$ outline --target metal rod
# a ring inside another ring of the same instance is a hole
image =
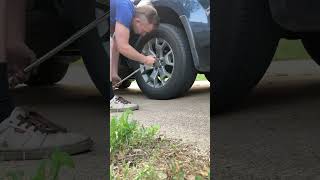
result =
[[[55,48],[50,51],[32,63],[24,69],[25,74],[26,73],[30,71],[35,67],[38,66],[45,61],[50,58],[63,49],[72,43],[86,33],[94,28],[100,23],[104,20],[109,16],[109,11],[102,16],[98,18],[94,21],[89,24],[72,35],[72,36],[62,43]]]
[[[137,69],[129,75],[114,85],[113,88],[117,87],[119,85],[124,82],[124,81],[128,79],[138,72],[140,69],[139,67],[138,69]]]
[[[138,72],[142,67],[141,67],[137,69],[126,77],[111,87],[113,87],[114,88],[121,84],[122,83],[126,80],[128,79]],[[159,67],[160,66],[159,61],[160,63],[160,59],[156,57],[154,58],[156,59],[155,63],[151,66],[155,67]]]

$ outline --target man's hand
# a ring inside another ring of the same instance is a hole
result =
[[[150,55],[149,56],[145,56],[144,60],[143,61],[144,64],[149,65],[153,65],[156,61],[155,57]]]
[[[26,44],[22,43],[18,44],[16,44],[9,47],[7,47],[8,63],[8,72],[9,84],[10,88],[13,88],[19,84],[21,84],[25,82],[29,79],[31,73],[26,73],[23,71],[25,67],[29,65],[32,61],[36,59],[36,55],[35,54]]]

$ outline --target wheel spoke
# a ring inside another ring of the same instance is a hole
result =
[[[162,74],[163,72],[163,77],[166,78],[171,78],[171,75],[162,65],[161,70]]]
[[[151,55],[159,58],[160,60],[160,66],[155,67],[143,65],[141,65],[142,67],[141,74],[145,82],[150,86],[154,88],[158,88],[164,86],[165,86],[168,81],[172,76],[174,69],[174,62],[175,64],[173,50],[168,42],[161,38],[155,37],[147,42],[142,50],[142,52],[146,55]]]
[[[164,86],[166,84],[167,80],[171,78],[171,74],[167,72],[165,68],[164,67],[160,67],[162,68],[159,68],[159,73],[161,85]]]
[[[161,85],[164,86],[166,82],[165,81],[164,79],[161,79]]]
[[[148,45],[148,49],[149,55],[152,55],[156,57],[156,53],[153,51],[151,42],[149,40]]]
[[[158,69],[154,69],[150,76],[151,79],[154,80],[157,78],[159,72]]]
[[[158,69],[154,69],[150,76],[151,81],[153,82],[153,86],[156,88],[158,84],[158,78],[159,70]]]
[[[164,57],[164,60],[165,64],[170,66],[174,66],[173,57],[174,56],[171,56],[173,58],[169,58],[171,57],[169,56],[174,54],[173,53],[171,49],[169,52],[168,51]]]
[[[140,65],[141,70],[142,72],[146,72],[147,70],[147,72],[154,69],[154,67],[146,65]]]
[[[163,57],[163,49],[165,44],[164,41],[161,45],[159,40],[157,37],[155,40],[155,44],[156,50],[158,57],[161,57],[159,58]]]
[[[164,71],[163,73],[163,68],[160,68],[159,71],[160,80],[163,81],[161,80],[165,79],[165,76],[166,78]]]
[[[153,84],[155,88],[156,88],[158,84],[158,80],[159,81],[157,77],[156,77],[153,82],[155,82]]]
[[[146,66],[143,66],[140,71],[142,75],[143,74],[147,74],[154,69],[152,68],[150,68]]]

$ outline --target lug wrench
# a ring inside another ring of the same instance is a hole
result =
[[[113,89],[118,86],[131,77],[137,73],[141,68],[140,66],[138,69],[137,69],[126,77],[111,87],[113,87]],[[153,66],[154,68],[157,64],[158,66],[159,58],[156,58],[156,61]]]
[[[138,72],[141,68],[139,68],[137,69],[129,75],[114,85],[113,84],[113,89],[117,87],[118,86],[131,77]]]
[[[32,63],[24,69],[24,73],[28,73],[29,72],[34,68],[38,66],[42,63],[50,58],[69,45],[86,33],[94,28],[100,23],[108,17],[110,11],[108,11],[102,16],[98,18],[73,34],[72,36],[62,43],[55,48],[50,51],[38,59],[37,59]]]

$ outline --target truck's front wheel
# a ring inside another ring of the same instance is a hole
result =
[[[52,85],[58,82],[63,79],[63,78],[67,72],[69,65],[68,63],[56,62],[53,59],[41,65],[40,66],[35,73],[32,74],[26,84],[30,86],[31,86]]]
[[[257,84],[264,74],[270,63],[275,52],[280,36],[280,32],[278,27],[273,21],[269,7],[268,0],[218,0],[214,2],[213,20],[214,24],[213,29],[213,68],[212,72],[213,82],[213,107],[214,112],[225,110],[233,104],[237,103],[250,92],[251,89]]]
[[[319,48],[320,42],[320,33],[309,33],[302,37],[302,42],[305,48],[308,53],[317,64],[320,65],[320,46]]]
[[[154,99],[169,99],[178,97],[184,95],[190,88],[194,82],[197,73],[193,63],[191,52],[188,42],[187,37],[182,29],[170,24],[161,24],[157,30],[143,37],[138,46],[138,49],[147,55],[154,55],[160,59],[159,63],[154,67],[149,67],[140,65],[141,71],[136,77],[137,82],[140,88],[147,97]]]

